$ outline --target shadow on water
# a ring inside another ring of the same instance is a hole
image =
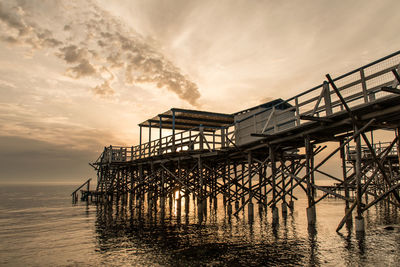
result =
[[[210,214],[209,222],[204,224],[195,223],[193,218],[183,218],[182,223],[171,217],[162,218],[148,215],[138,216],[132,213],[125,207],[98,206],[97,211],[96,226],[98,249],[98,253],[113,255],[112,251],[123,251],[128,255],[135,255],[137,260],[147,264],[176,265],[186,266],[191,265],[227,265],[231,266],[250,265],[281,266],[302,266],[309,254],[307,241],[296,237],[293,215],[282,224],[269,224],[266,220],[250,224],[239,218],[229,218],[223,214]],[[310,246],[314,252],[316,246],[310,240]],[[312,255],[309,262],[317,262]]]

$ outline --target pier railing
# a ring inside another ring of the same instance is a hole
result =
[[[106,147],[98,159],[97,162],[105,163],[131,161],[174,152],[202,150],[214,151],[233,146],[235,139],[235,132],[234,125],[230,125],[229,127],[218,127],[212,128],[208,127],[206,131],[202,126],[193,128],[189,130],[180,132],[173,135],[166,136],[156,140],[139,145],[130,147],[118,146],[112,146]]]
[[[90,184],[91,178],[90,178],[86,181],[75,190],[71,193],[72,198],[73,202],[76,202],[78,199],[78,191],[86,185],[87,185],[87,190],[88,192],[90,188]]]
[[[265,120],[264,126],[259,134],[274,134],[288,129],[297,127],[309,121],[309,117],[328,117],[344,110],[344,107],[338,96],[333,89],[331,84],[326,81],[321,84],[274,106],[265,110],[259,112],[241,120],[243,121],[272,110],[269,116]],[[385,87],[397,88],[399,84],[394,72],[398,73],[400,66],[400,51],[390,55],[357,69],[336,78],[333,81],[347,104],[350,108],[358,105],[370,103],[382,98],[393,97],[392,93],[382,90]],[[292,106],[289,108],[281,108],[284,106]]]
[[[208,150],[212,151],[235,146],[235,135],[238,123],[245,120],[249,120],[265,112],[270,112],[262,122],[264,126],[261,131],[254,134],[276,134],[302,125],[310,121],[310,118],[327,118],[345,110],[343,104],[330,83],[326,81],[319,85],[284,101],[272,107],[251,115],[226,127],[211,129],[207,127],[207,131],[201,126],[157,139],[140,145],[128,147],[114,146],[106,147],[96,162],[105,163],[131,161],[174,152],[198,150]],[[357,69],[336,78],[333,81],[342,97],[350,108],[359,105],[371,103],[379,99],[393,97],[392,93],[382,90],[383,87],[398,88],[399,82],[396,76],[400,66],[400,51],[390,55]]]
[[[376,143],[371,144],[374,150],[376,155],[380,154],[388,148],[391,144],[391,142],[380,142],[380,141]],[[367,145],[362,145],[361,148],[361,158],[364,159],[372,159],[372,155]],[[350,160],[355,160],[356,158],[356,146],[347,146],[347,159]],[[388,152],[387,156],[393,156],[397,157],[398,155],[398,148],[395,144],[395,146],[392,146],[391,150]]]

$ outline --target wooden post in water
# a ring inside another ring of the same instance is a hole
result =
[[[264,202],[263,195],[264,197],[263,191],[263,187],[262,185],[264,181],[263,176],[263,166],[259,166],[258,176],[259,190],[260,199],[258,203],[259,216],[262,216],[263,210],[263,200]]]
[[[306,171],[307,179],[306,177],[307,188],[307,192],[308,206],[306,210],[307,216],[307,220],[309,225],[314,225],[316,221],[316,212],[314,202],[314,194],[312,186],[313,181],[312,176],[311,170],[313,169],[313,150],[312,146],[310,142],[310,137],[306,135],[305,139],[306,161]]]
[[[241,174],[242,188],[242,194],[241,192],[242,198],[241,197],[242,202],[242,207],[245,203],[245,195],[244,188],[245,184],[244,180],[245,174],[245,163],[242,163],[241,168],[242,176]]]
[[[249,188],[249,194],[248,213],[248,218],[250,223],[254,221],[254,206],[252,200],[252,161],[252,153],[250,152],[248,152],[248,170]]]
[[[239,208],[239,202],[238,198],[239,200],[238,184],[239,183],[238,179],[237,170],[237,166],[236,161],[233,166],[234,167],[234,171],[235,187],[235,210],[236,212]]]
[[[138,205],[138,209],[139,217],[141,216],[142,212],[142,207],[144,203],[143,204],[144,192],[144,184],[143,169],[143,165],[139,165],[139,182],[141,185],[142,186],[138,189],[139,191],[139,195],[138,193],[139,198]]]
[[[284,159],[281,159],[280,162],[281,166],[282,182],[282,201],[281,206],[282,212],[282,216],[285,217],[287,216],[287,204],[286,199],[285,182],[286,175],[285,172],[285,167]]]
[[[268,203],[268,199],[267,182],[268,178],[267,174],[268,166],[268,162],[266,162],[262,168],[263,168],[263,172],[264,188],[264,192],[263,197],[264,195],[265,212],[264,212],[266,216],[268,215],[268,211],[267,207]]]
[[[289,206],[292,212],[293,212],[294,208],[293,193],[293,182],[294,178],[292,177],[290,177],[290,199]],[[291,168],[290,170],[292,175],[295,175],[295,162],[292,158],[291,164]]]
[[[165,171],[161,169],[161,178],[160,191],[161,195],[160,198],[160,202],[161,218],[164,219],[165,217],[165,182],[164,173]]]
[[[203,220],[203,198],[203,178],[202,161],[200,156],[198,159],[198,165],[199,183],[199,195],[197,201],[198,220],[200,224]]]
[[[177,211],[177,219],[180,220],[181,216],[181,188],[179,185],[178,189],[177,200],[176,199]],[[181,161],[179,158],[177,163],[178,177],[180,181],[182,178],[182,170]]]
[[[279,219],[279,216],[278,209],[275,202],[277,197],[276,182],[276,169],[275,152],[272,146],[269,146],[269,155],[271,163],[271,172],[272,186],[272,190],[273,196],[272,196],[274,204],[271,206],[272,210],[272,219],[273,223],[278,223]]]
[[[362,205],[361,201],[362,201],[361,181],[362,177],[361,168],[361,142],[360,135],[355,136],[356,150],[356,162],[355,166],[356,172],[356,190],[357,206],[356,227],[356,231],[359,232],[365,232],[364,219],[362,215]],[[358,128],[355,124],[354,129],[355,132],[359,131],[358,130]]]
[[[340,151],[340,155],[342,163],[342,167],[343,183],[345,198],[346,198],[345,203],[345,214],[348,212],[349,208],[349,202],[350,201],[346,200],[350,198],[349,189],[349,187],[347,175],[346,156],[345,150],[345,146],[343,146],[344,140],[340,140],[340,147],[341,147]],[[347,221],[350,222],[352,221],[352,216],[348,216],[348,217]]]

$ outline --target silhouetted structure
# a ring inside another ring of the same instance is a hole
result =
[[[293,208],[296,198],[293,194],[293,189],[299,186],[306,192],[308,199],[307,217],[309,224],[314,224],[316,219],[315,205],[330,194],[346,201],[346,213],[337,230],[351,217],[352,211],[356,210],[356,231],[364,231],[363,212],[383,199],[399,208],[399,141],[398,134],[400,123],[399,69],[400,51],[334,79],[326,75],[327,80],[318,86],[286,100],[278,99],[253,108],[232,114],[228,114],[173,108],[140,124],[140,143],[136,146],[128,147],[108,146],[92,165],[97,172],[97,198],[102,202],[116,201],[128,204],[140,213],[145,205],[150,214],[158,210],[164,215],[167,199],[171,204],[176,192],[185,199],[185,212],[188,213],[190,196],[196,199],[198,221],[202,221],[207,214],[207,202],[216,203],[217,195],[222,195],[227,214],[236,214],[247,206],[249,221],[254,219],[254,201],[259,205],[259,212],[265,212],[271,207],[274,222],[279,222],[278,203],[284,216],[287,212],[287,207]],[[338,151],[341,155],[343,174],[341,178],[323,171],[321,167]],[[377,129],[387,129],[396,132],[392,142],[380,146],[366,134]],[[317,163],[314,157],[325,149],[324,142],[336,142],[338,147]],[[329,187],[318,186],[314,181],[317,173],[336,181],[336,185]],[[145,143],[143,129],[148,129],[148,137]],[[315,190],[323,191],[323,195],[318,198]],[[158,139],[152,140],[154,131],[158,132]],[[355,190],[355,198],[350,198],[350,190]],[[178,201],[178,217],[181,213],[180,201]],[[355,146],[349,146],[350,142],[354,142]]]

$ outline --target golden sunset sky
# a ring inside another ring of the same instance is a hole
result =
[[[172,107],[195,109],[231,113],[277,98],[288,98],[321,83],[328,72],[335,77],[400,49],[400,0],[349,1],[313,0],[296,1],[248,0],[237,1],[143,0],[97,1],[3,0],[0,6],[0,182],[47,181],[79,181],[96,175],[87,162],[94,161],[106,145],[137,145],[139,131],[137,124]]]

